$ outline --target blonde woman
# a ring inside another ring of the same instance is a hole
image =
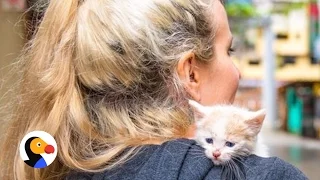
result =
[[[22,59],[23,69],[20,89],[11,124],[1,154],[1,179],[177,179],[220,179],[222,168],[215,165],[200,152],[194,141],[185,139],[192,131],[193,117],[187,102],[188,97],[206,106],[220,103],[232,103],[236,92],[240,75],[230,59],[232,38],[223,4],[217,0],[52,0],[48,5],[41,23],[33,39],[29,44]],[[55,137],[58,145],[58,156],[54,163],[43,169],[31,169],[20,159],[17,146],[26,133],[35,130],[46,131]],[[256,156],[250,156],[242,162],[247,179],[307,179],[299,170],[277,158],[264,159]]]

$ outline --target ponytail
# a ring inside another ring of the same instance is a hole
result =
[[[73,66],[76,29],[76,18],[79,1],[75,0],[61,1],[63,0],[50,1],[42,20],[32,40],[28,43],[20,60],[20,64],[22,69],[21,78],[19,86],[19,91],[16,96],[16,101],[13,108],[13,115],[10,120],[10,128],[4,136],[4,140],[2,144],[2,151],[0,155],[0,179],[57,179],[66,168],[56,159],[54,163],[43,169],[34,169],[26,165],[21,159],[19,153],[19,145],[24,135],[32,131],[39,130],[47,132],[56,138],[59,147],[59,140],[62,140],[59,134],[63,126],[66,126],[67,113],[70,104],[70,100],[76,96],[75,77],[75,70]],[[59,151],[59,156],[64,152]]]
[[[96,172],[112,168],[126,161],[138,151],[140,146],[152,142],[160,143],[180,137],[186,133],[190,124],[193,120],[188,107],[183,84],[176,75],[175,67],[181,56],[187,52],[193,51],[201,61],[210,61],[214,55],[212,45],[214,34],[213,26],[207,18],[213,16],[204,0],[186,0],[182,2],[167,0],[159,4],[157,0],[142,1],[94,0],[51,0],[33,38],[29,43],[21,59],[22,69],[21,79],[13,113],[0,156],[0,179],[42,179],[61,179],[71,170],[90,172]],[[54,136],[58,146],[58,156],[51,165],[43,169],[34,169],[26,165],[19,156],[18,146],[23,137],[28,133],[37,130],[45,131]]]

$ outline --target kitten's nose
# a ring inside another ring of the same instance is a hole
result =
[[[213,156],[216,158],[217,158],[222,154],[218,151],[214,151],[216,152],[213,152]]]

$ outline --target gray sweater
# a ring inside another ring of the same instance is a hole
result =
[[[302,180],[307,179],[303,173],[295,167],[276,157],[268,158],[264,158],[253,155],[243,159],[238,164],[238,168],[240,176],[236,176],[230,169],[219,166],[215,166],[209,158],[205,157],[202,148],[197,145],[195,141],[186,139],[181,139],[167,142],[161,145],[148,145],[143,147],[141,151],[125,164],[111,170],[100,173],[72,172],[68,175],[67,180],[85,180],[89,179],[98,180],[178,180],[197,180],[208,179],[212,180],[229,179],[239,179],[262,180],[266,179],[271,180],[289,179],[290,180]]]

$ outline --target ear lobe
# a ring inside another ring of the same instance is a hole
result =
[[[190,52],[186,54],[179,60],[177,67],[177,72],[180,79],[182,81],[187,92],[191,98],[195,100],[200,101],[201,97],[200,98],[199,87],[200,83],[199,82],[199,73],[197,69],[196,68],[196,61],[195,54],[192,52]]]
[[[255,134],[258,134],[260,131],[264,120],[266,115],[266,110],[264,109],[262,109],[256,112],[252,112],[254,113],[248,118],[250,119],[246,120],[246,124],[249,126],[251,130],[253,130]]]

